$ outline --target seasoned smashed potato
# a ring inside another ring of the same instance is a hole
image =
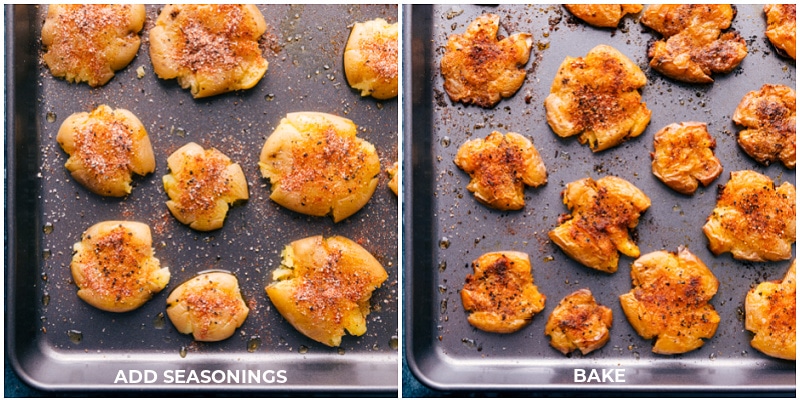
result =
[[[60,126],[56,139],[64,151],[70,155],[65,165],[74,179],[94,193],[105,196],[121,197],[131,193],[132,174],[145,175],[155,170],[155,158],[149,137],[141,121],[129,111],[124,109],[112,109],[106,105],[100,105],[90,113],[81,112],[70,115]]]
[[[46,49],[43,55],[43,59],[54,76],[63,78],[70,82],[86,82],[93,87],[102,86],[114,76],[115,72],[127,66],[137,54],[141,40],[138,34],[142,29],[145,21],[145,5],[115,4],[50,4],[48,8],[47,14],[42,30],[42,43]]]
[[[560,66],[551,86],[550,93],[545,100],[547,122],[555,133],[561,137],[580,135],[578,139],[581,144],[588,144],[594,153],[616,146],[626,139],[640,136],[650,121],[651,112],[641,100],[641,95],[638,90],[646,84],[646,77],[639,67],[624,55],[612,47],[604,45],[594,47],[584,58],[567,57]]]
[[[313,216],[332,215],[334,222],[338,222],[357,212],[369,201],[377,186],[381,167],[379,158],[373,145],[357,136],[357,126],[350,120],[329,114],[312,112],[287,113],[266,141],[261,152],[259,165],[262,176],[270,180],[272,187],[270,199],[291,210]]]
[[[367,330],[366,318],[370,312],[370,299],[374,290],[382,285],[388,275],[379,262],[365,249],[351,240],[340,236],[325,238],[321,236],[312,236],[292,242],[283,250],[281,266],[272,273],[273,282],[264,288],[272,303],[282,316],[296,329],[311,339],[332,347],[339,346],[346,331],[353,335],[362,336]]]
[[[388,183],[389,188],[398,196],[398,162],[394,162],[394,164],[387,171],[390,177],[390,181]]]
[[[565,297],[555,308],[549,318],[545,327],[545,334],[551,336],[550,345],[566,355],[576,349],[580,350],[583,355],[587,354],[604,346],[610,338],[609,329],[612,325],[613,315],[610,308],[597,304],[589,289],[581,289]]]
[[[354,24],[347,42],[344,53],[344,68],[346,77],[350,86],[355,89],[360,90],[362,96],[371,96],[377,99],[388,99],[398,96],[398,23],[391,24],[381,18]]]
[[[679,124],[671,124],[663,128],[654,135],[654,153],[651,153],[653,174],[672,189],[684,194],[692,195],[696,190],[700,182],[706,187],[721,174],[723,169],[720,160],[715,156],[713,151],[716,145],[714,138],[709,134],[705,123],[695,122],[683,122]]]
[[[79,288],[77,295],[87,303],[102,310],[113,312],[126,312],[140,307],[156,293],[160,292],[169,283],[170,275],[168,268],[161,268],[159,260],[153,255],[152,240],[149,226],[143,223],[127,221],[104,221],[91,226],[82,234],[81,241],[74,244],[74,253],[70,267],[73,279]]]
[[[176,79],[182,88],[190,88],[193,98],[202,98],[232,91],[251,88],[259,82],[268,69],[268,64],[257,42],[266,31],[266,23],[263,16],[254,4],[239,5],[233,4],[173,4],[164,6],[150,33],[150,55],[154,70],[160,79]]]
[[[759,91],[748,92],[743,98],[735,110],[732,118],[735,123],[746,128],[739,133],[738,143],[746,153],[760,163],[767,165],[780,160],[787,168],[795,168],[796,162],[796,93],[789,86],[781,85],[764,84]]]
[[[701,260],[685,248],[679,248],[677,254],[664,251],[658,251],[644,255],[636,260],[631,267],[631,275],[634,287],[630,292],[620,296],[621,306],[631,326],[645,339],[656,338],[652,351],[659,354],[681,354],[701,347],[704,343],[703,339],[710,339],[715,333],[721,318],[709,302],[716,293],[719,285],[717,279]]]
[[[467,186],[468,190],[473,193],[478,201],[490,207],[500,210],[519,210],[525,206],[524,191],[525,185],[537,187],[547,183],[547,175],[545,166],[538,152],[529,139],[512,131],[504,135],[494,131],[484,139],[474,139],[463,144],[459,149],[454,160],[456,165],[470,175],[471,180]]]
[[[769,177],[753,171],[732,171],[730,179],[718,193],[716,206],[702,228],[709,240],[709,249],[716,255],[729,251],[735,259],[754,261],[774,261],[790,259],[792,246],[796,239],[796,188],[788,181],[777,187]]]
[[[786,56],[796,59],[796,4],[765,4],[763,9],[767,19],[767,28],[765,33],[767,37],[779,52]]]
[[[540,293],[534,284],[529,257],[526,253],[511,251],[503,251],[483,254],[472,263],[474,274],[469,274],[461,291],[462,306],[469,313],[468,322],[475,327],[488,332],[501,333],[509,333],[517,331],[531,322],[534,315],[544,309],[546,296]]]
[[[497,39],[500,17],[494,14],[483,14],[470,23],[464,34],[452,34],[448,39],[446,51],[441,60],[441,70],[444,81],[444,87],[452,101],[478,105],[490,109],[503,98],[511,97],[522,85],[526,76],[524,66],[528,60],[532,43],[532,36],[528,33],[517,33],[501,40]]]
[[[790,360],[796,360],[796,260],[793,260],[790,267],[782,281],[775,281],[763,282],[748,292],[745,301],[745,328],[755,334],[751,343],[754,348],[770,356]]]
[[[564,4],[565,8],[571,13],[585,22],[596,27],[602,27],[613,28],[618,26],[622,18],[627,14],[635,14],[640,12],[643,8],[641,4]]]
[[[612,273],[617,270],[619,258],[618,251],[630,257],[638,257],[640,252],[638,247],[629,236],[629,230],[637,226],[640,214],[650,207],[650,199],[639,189],[624,179],[612,176],[607,176],[595,181],[589,177],[568,184],[562,194],[564,204],[572,211],[571,215],[562,215],[559,219],[560,225],[549,232],[549,238],[568,255],[585,266],[605,272]]]
[[[217,271],[203,272],[183,283],[172,291],[167,300],[166,312],[171,322],[180,333],[193,335],[194,340],[208,342],[219,341],[229,338],[245,321],[249,313],[249,309],[243,299],[237,279],[234,275],[227,272]]]
[[[230,204],[249,198],[248,186],[242,168],[222,153],[213,148],[206,150],[196,143],[191,142],[177,150],[166,160],[171,173],[162,177],[164,188],[170,199],[166,205],[175,218],[194,229],[201,231],[208,231],[221,228],[226,217]]]

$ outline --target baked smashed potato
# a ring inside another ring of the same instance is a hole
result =
[[[519,134],[510,132],[505,135],[493,130],[485,139],[474,139],[463,144],[459,149],[454,160],[456,165],[470,175],[470,181],[467,188],[480,203],[499,210],[519,210],[525,206],[524,193],[525,185],[537,187],[547,183],[546,168],[538,152],[530,140]]]
[[[531,274],[531,267],[528,254],[514,251],[503,251],[483,254],[472,263],[473,274],[467,275],[461,294],[462,305],[469,315],[467,319],[471,325],[484,331],[498,333],[511,333],[519,330],[531,322],[534,315],[544,309],[546,296],[538,291]]]
[[[794,90],[784,85],[765,84],[757,91],[748,92],[743,98],[734,112],[732,118],[735,123],[746,128],[739,132],[738,143],[745,152],[761,164],[768,165],[779,160],[788,168],[796,168],[796,95]]]
[[[719,176],[723,170],[720,160],[716,157],[713,150],[716,146],[716,141],[708,132],[706,123],[696,122],[683,122],[668,125],[656,133],[654,137],[654,153],[651,153],[653,174],[669,187],[682,194],[691,195],[695,192],[700,182],[706,187]]]
[[[150,56],[156,75],[163,80],[176,79],[182,88],[189,88],[194,98],[203,98],[227,92],[252,88],[261,80],[268,68],[268,62],[263,56],[258,42],[267,29],[263,15],[254,4],[172,4],[164,6],[150,32]]]
[[[629,230],[635,228],[638,223],[639,217],[651,204],[650,199],[642,191],[626,180],[613,176],[607,176],[595,181],[588,177],[568,184],[562,193],[563,202],[571,211],[571,215],[565,214],[559,218],[559,225],[548,233],[549,238],[569,256],[585,266],[608,273],[617,272],[620,252],[630,257],[637,257],[641,254],[639,248],[629,235]]]
[[[610,330],[613,320],[613,314],[611,309],[597,303],[589,289],[580,289],[563,298],[552,312],[545,327],[545,334],[550,336],[550,344],[565,355],[577,349],[585,355],[604,346],[610,338]]]
[[[60,126],[56,139],[60,146],[69,156],[65,166],[76,181],[94,193],[103,196],[122,197],[131,193],[132,174],[144,175],[154,172],[156,165],[152,146],[148,135],[142,122],[130,111],[123,109],[113,109],[106,105],[100,105],[89,113],[81,112],[70,115]]]
[[[373,145],[357,136],[357,127],[351,120],[329,114],[313,112],[288,113],[267,139],[261,151],[259,166],[263,177],[269,179],[272,185],[271,199],[282,206],[294,211],[313,216],[331,215],[335,223],[357,212],[369,201],[377,186],[381,169],[379,157]]]
[[[220,341],[229,338],[244,322],[249,314],[249,310],[242,296],[237,278],[231,273],[220,271],[211,271],[201,273],[181,284],[172,291],[166,301],[166,312],[171,322],[180,333],[193,335],[194,340],[206,342]]]
[[[745,299],[745,328],[755,334],[750,345],[768,356],[790,360],[796,360],[796,260],[793,260],[790,267],[782,281],[773,281],[763,282],[748,292]]]
[[[676,254],[665,251],[658,251],[647,254],[635,260],[631,267],[633,290],[620,296],[620,303],[629,322],[639,335],[646,339],[656,338],[652,350],[656,354],[681,354],[697,349],[704,344],[703,339],[713,338],[721,318],[710,303],[719,286],[717,279],[701,260],[685,248],[681,247]]]
[[[394,164],[387,170],[388,176],[389,174],[390,179],[388,183],[388,187],[392,190],[395,195],[398,195],[398,162],[394,162]]]
[[[360,90],[361,96],[371,96],[377,99],[388,99],[398,96],[398,72],[399,68],[398,43],[398,23],[390,24],[382,18],[377,18],[373,20],[354,24],[345,47],[344,56],[344,67],[345,75],[350,86],[356,90]]]
[[[86,82],[92,87],[102,86],[115,76],[115,71],[123,69],[135,58],[141,43],[138,33],[142,30],[146,16],[144,5],[118,4],[49,4],[41,35],[45,51],[42,57],[52,74],[69,82]]]
[[[320,235],[297,240],[285,247],[281,255],[281,265],[272,274],[273,282],[264,288],[272,303],[282,316],[296,329],[307,337],[331,347],[339,346],[346,331],[355,336],[362,336],[367,330],[366,318],[370,312],[370,299],[374,290],[380,287],[389,276],[379,262],[364,248],[351,240],[341,236],[324,238]]]
[[[159,259],[154,256],[150,227],[144,223],[128,221],[104,221],[91,226],[82,234],[80,242],[74,244],[74,252],[70,267],[73,280],[79,289],[77,295],[85,302],[99,309],[112,312],[127,312],[140,307],[166,286],[171,278],[169,270],[160,266]]]
[[[164,188],[170,199],[166,204],[173,216],[181,222],[198,231],[208,231],[222,228],[230,204],[249,199],[249,192],[245,176],[240,166],[232,161],[225,155],[214,148],[204,149],[198,144],[190,142],[171,154],[167,160],[170,173],[162,178]]]
[[[796,59],[796,4],[765,4],[763,9],[767,20],[767,28],[765,33],[767,37],[780,54]]]
[[[444,81],[444,88],[452,101],[473,104],[486,108],[491,108],[503,98],[508,98],[515,94],[522,85],[526,77],[524,67],[530,56],[532,37],[529,33],[515,33],[501,40],[497,39],[500,17],[494,14],[483,14],[470,23],[464,34],[453,34],[448,39],[445,53],[441,60],[441,70]]]
[[[796,239],[796,191],[793,184],[786,182],[777,187],[770,178],[754,171],[746,170],[732,172],[729,180],[719,191],[715,208],[707,218],[703,230],[709,241],[709,248],[716,256],[729,251],[735,259],[759,262],[786,260],[791,258],[792,245]]]
[[[639,136],[644,131],[650,120],[651,112],[641,100],[641,95],[638,90],[647,83],[646,77],[639,67],[628,58],[613,47],[605,45],[597,45],[583,58],[567,57],[560,66],[551,86],[550,93],[545,100],[547,122],[555,133],[562,138],[577,135],[581,144],[588,144],[593,152],[598,152],[618,145],[627,139]]]
[[[735,15],[735,10],[730,4],[672,4],[670,5],[650,5],[644,12],[640,20],[642,24],[661,34],[664,38],[652,43],[647,51],[651,67],[666,76],[676,80],[692,83],[713,83],[712,74],[727,74],[739,65],[747,54],[747,46],[745,41],[736,31],[728,30]]]
[[[608,28],[614,28],[618,26],[622,18],[627,14],[635,14],[640,12],[644,7],[640,4],[593,4],[564,4],[565,8],[576,17],[593,26]]]

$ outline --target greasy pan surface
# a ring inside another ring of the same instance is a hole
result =
[[[336,5],[332,6],[289,5],[259,6],[268,25],[265,53],[270,68],[264,78],[251,90],[195,100],[175,82],[157,79],[150,63],[147,37],[161,6],[148,5],[142,45],[135,60],[103,87],[95,89],[53,78],[41,61],[40,32],[47,6],[6,7],[7,94],[7,246],[6,348],[11,364],[23,380],[43,390],[143,389],[172,390],[225,390],[395,392],[397,388],[398,295],[397,290],[397,198],[387,187],[385,169],[398,158],[397,100],[376,101],[348,88],[341,61],[351,23],[380,17],[397,22],[397,6]],[[359,136],[375,145],[383,167],[378,188],[365,208],[337,225],[329,218],[308,217],[282,208],[269,199],[269,183],[259,175],[258,160],[263,143],[285,114],[298,111],[326,112],[352,119],[359,127]],[[373,295],[365,336],[346,336],[339,348],[330,348],[305,337],[289,325],[272,306],[263,289],[280,262],[280,250],[291,241],[316,235],[343,235],[360,243],[382,263],[390,277]],[[151,225],[156,256],[173,274],[167,288],[137,310],[119,315],[101,311],[79,300],[69,270],[72,247],[85,229],[97,222],[111,219],[137,220]],[[122,199],[100,198],[73,181],[64,166],[67,156],[54,140],[60,124],[73,112],[89,111],[102,103],[132,111],[144,123],[153,144],[157,164],[155,173],[136,179],[132,194]],[[220,150],[242,166],[249,185],[250,201],[232,207],[222,229],[205,233],[193,231],[170,215],[160,178],[167,173],[166,159],[174,150],[191,141]],[[219,343],[199,343],[179,333],[165,317],[165,301],[171,290],[200,271],[223,268],[237,275],[251,314],[233,337]],[[251,370],[261,375],[261,382],[168,384],[166,376],[174,370],[221,371]],[[154,383],[114,384],[120,370],[156,371]],[[144,77],[137,77],[138,68],[144,67]]]
[[[796,363],[769,358],[749,346],[752,335],[744,329],[743,304],[746,292],[757,282],[782,278],[791,262],[753,263],[739,261],[726,254],[716,257],[710,252],[701,227],[714,206],[718,186],[727,182],[731,171],[751,169],[770,176],[776,183],[795,182],[795,172],[777,163],[765,168],[752,160],[735,144],[737,131],[730,117],[744,94],[771,82],[796,87],[795,62],[777,56],[764,36],[765,22],[761,6],[740,5],[733,25],[747,41],[749,54],[737,69],[709,85],[686,85],[667,79],[648,67],[645,48],[655,34],[638,23],[638,16],[625,18],[621,29],[595,29],[571,17],[562,6],[408,6],[405,32],[407,77],[404,130],[405,190],[404,204],[405,270],[404,339],[409,368],[421,382],[439,390],[573,390],[690,391],[694,390],[795,392]],[[631,182],[650,196],[652,202],[635,231],[642,254],[685,246],[704,261],[721,283],[712,303],[722,318],[715,336],[699,349],[682,355],[667,356],[651,353],[652,342],[636,335],[624,316],[617,297],[631,289],[630,258],[622,256],[615,275],[590,270],[567,257],[546,235],[567,210],[559,196],[567,183],[587,177],[598,178],[613,174]],[[566,56],[583,56],[598,43],[611,45],[633,60],[647,74],[648,82],[641,93],[652,113],[652,118],[643,135],[596,155],[574,138],[560,140],[547,125],[543,103],[559,65]],[[452,103],[444,91],[439,66],[448,35],[465,31],[467,24],[485,11],[501,15],[501,36],[522,31],[532,33],[534,42],[525,83],[513,97],[489,109]],[[468,324],[459,293],[473,260],[482,254],[501,250],[525,251],[530,255],[535,283],[547,297],[545,309],[530,324],[516,333],[503,335],[481,332]],[[493,130],[517,132],[532,139],[548,169],[548,183],[541,188],[526,188],[526,206],[521,211],[499,212],[480,205],[466,189],[469,177],[452,163],[459,146],[469,139],[486,137]],[[650,157],[655,132],[672,122],[706,121],[725,172],[707,188],[701,188],[692,196],[681,195],[664,186],[651,172]],[[578,351],[566,357],[550,346],[543,326],[559,300],[580,288],[590,288],[598,302],[611,308],[614,315],[610,341],[602,348],[582,357]],[[574,370],[583,369],[587,377],[593,368],[602,381],[578,382]],[[621,370],[624,378],[612,382],[602,370]]]

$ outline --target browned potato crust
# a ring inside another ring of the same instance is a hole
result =
[[[610,308],[597,304],[589,289],[581,289],[565,297],[556,307],[551,314],[545,327],[545,334],[551,336],[550,345],[563,353],[567,354],[577,349],[584,355],[604,346],[610,338],[609,329],[612,325],[613,315]]]
[[[644,7],[640,4],[564,4],[565,8],[571,13],[585,22],[596,27],[602,27],[613,28],[618,26],[622,18],[628,13],[635,14],[640,12]]]
[[[266,31],[266,23],[263,16],[254,4],[239,5],[233,4],[172,4],[164,7],[156,21],[156,26],[150,30],[150,55],[154,70],[161,79],[177,79],[182,88],[190,88],[193,98],[202,98],[236,90],[249,89],[256,85],[267,71],[268,65],[257,42]]]
[[[546,168],[538,152],[530,140],[519,134],[511,132],[504,135],[497,131],[494,131],[484,139],[474,139],[463,144],[459,149],[454,160],[456,165],[470,175],[470,181],[466,188],[474,194],[476,199],[483,204],[499,210],[518,210],[524,207],[524,185],[539,187],[547,182]]]
[[[748,292],[745,301],[745,328],[755,334],[751,343],[754,348],[772,357],[790,360],[796,360],[796,260],[793,260],[790,267],[782,281],[773,281],[763,282]]]
[[[169,268],[161,268],[159,261],[153,254],[152,240],[149,226],[143,223],[127,221],[104,221],[91,226],[82,234],[81,241],[74,244],[74,253],[70,267],[73,279],[78,287],[78,296],[89,304],[102,310],[113,312],[125,312],[138,308],[166,286],[170,278]]]
[[[697,122],[682,122],[678,124],[671,124],[663,128],[654,135],[654,153],[651,153],[653,174],[672,189],[684,194],[692,195],[696,190],[700,182],[706,187],[721,174],[723,169],[720,160],[715,156],[713,151],[716,146],[716,142],[708,132],[706,123]]]
[[[390,181],[388,183],[389,188],[398,196],[398,162],[394,162],[394,164],[387,171],[390,177]]]
[[[501,40],[497,39],[500,16],[493,14],[482,14],[467,27],[465,34],[452,34],[448,39],[446,51],[441,60],[441,71],[444,78],[444,87],[452,101],[478,105],[490,109],[503,98],[511,97],[522,85],[526,76],[524,67],[528,60],[532,43],[532,36],[528,33],[517,33]]]
[[[346,77],[350,86],[355,89],[360,90],[361,96],[371,96],[377,99],[388,99],[398,96],[398,23],[391,24],[381,18],[354,24],[345,48],[344,57],[344,68]]]
[[[699,348],[705,343],[702,339],[710,339],[715,333],[721,318],[709,302],[716,293],[719,285],[717,279],[701,260],[685,248],[679,248],[677,254],[664,251],[658,251],[644,255],[636,260],[631,267],[631,275],[634,287],[630,292],[620,296],[621,306],[631,326],[645,339],[656,338],[652,351],[659,354],[680,354]]]
[[[360,336],[366,332],[367,326],[366,318],[370,312],[370,299],[374,290],[382,285],[388,275],[379,262],[365,249],[351,240],[340,236],[325,238],[321,236],[312,236],[292,242],[283,250],[281,265],[272,275],[273,282],[264,288],[273,305],[288,322],[307,337],[329,346],[339,346],[346,331],[353,335]]]
[[[764,84],[759,91],[748,92],[740,102],[733,114],[733,121],[746,129],[739,132],[738,143],[747,154],[760,163],[767,165],[779,160],[788,168],[795,168],[796,162],[796,94],[790,87],[783,85]]]
[[[765,34],[778,51],[786,56],[796,59],[796,4],[764,4],[764,10],[767,20],[767,28]]]
[[[511,251],[502,251],[484,254],[472,263],[474,274],[469,274],[461,291],[462,306],[469,313],[468,322],[475,327],[488,332],[501,333],[514,333],[531,322],[534,315],[544,309],[546,296],[540,293],[534,284],[529,257],[526,253]]]
[[[551,86],[550,93],[545,100],[547,121],[554,132],[561,137],[580,135],[578,139],[581,144],[588,143],[593,152],[597,152],[616,146],[626,139],[639,136],[649,123],[651,112],[641,100],[641,96],[638,90],[646,84],[646,77],[639,67],[619,51],[607,45],[599,45],[594,48],[583,58],[567,57],[560,66]]]
[[[220,341],[228,338],[234,334],[235,330],[243,324],[249,313],[249,309],[243,299],[239,286],[237,278],[231,273],[219,271],[212,271],[199,274],[180,285],[172,291],[167,300],[167,314],[171,322],[180,333],[193,335],[194,340],[207,342]]]
[[[142,30],[145,19],[145,5],[101,4],[50,4],[48,8],[47,15],[42,30],[42,43],[46,49],[43,55],[43,59],[54,76],[63,78],[70,82],[86,82],[93,87],[102,86],[114,76],[115,72],[122,69],[130,63],[137,54],[141,40],[137,33]]]
[[[94,193],[105,196],[121,197],[131,193],[132,174],[145,175],[155,170],[155,160],[150,139],[141,121],[129,111],[124,109],[112,109],[106,105],[100,105],[90,113],[81,112],[70,115],[60,126],[56,139],[64,151],[70,155],[65,165],[75,180]]]

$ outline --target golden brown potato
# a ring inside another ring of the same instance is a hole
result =
[[[547,123],[560,138],[581,135],[577,138],[582,145],[588,143],[593,152],[598,152],[617,145],[623,141],[640,135],[649,123],[651,112],[641,100],[641,95],[637,90],[646,84],[646,77],[639,67],[623,54],[608,45],[599,45],[594,48],[583,58],[567,57],[560,66],[551,86],[550,93],[545,100]]]
[[[229,338],[243,324],[249,313],[249,309],[243,299],[237,279],[233,274],[227,272],[215,270],[199,274],[183,283],[171,292],[166,302],[167,306],[166,311],[171,322],[180,333],[193,335],[194,340],[208,342],[219,341]]]
[[[65,165],[75,180],[94,193],[105,196],[121,197],[131,193],[132,174],[145,175],[155,170],[155,159],[150,139],[141,121],[129,111],[124,109],[112,109],[106,105],[100,105],[90,113],[81,112],[70,115],[60,126],[56,139],[64,151],[70,155]]]
[[[379,262],[365,249],[349,239],[339,236],[328,237],[312,236],[292,242],[283,249],[281,265],[272,274],[273,282],[264,288],[272,303],[283,317],[296,329],[311,339],[332,347],[340,345],[345,330],[353,335],[360,336],[366,332],[366,318],[370,312],[370,299],[374,290],[382,285],[388,275]]]
[[[732,172],[729,182],[719,191],[716,206],[702,228],[709,240],[709,249],[716,255],[729,251],[735,259],[754,261],[774,261],[790,259],[792,245],[796,239],[796,188],[788,181],[777,187],[769,177],[753,171],[746,170]]]
[[[360,210],[369,200],[376,189],[381,168],[379,158],[373,145],[357,136],[357,126],[350,120],[329,114],[312,112],[288,113],[266,141],[261,152],[259,165],[262,176],[270,180],[272,187],[271,200],[291,210],[309,215],[318,216],[332,215],[334,222],[339,222]]]
[[[672,189],[684,194],[690,195],[694,193],[698,186],[698,182],[707,186],[721,174],[723,169],[721,163],[713,151],[716,145],[715,139],[708,133],[706,124],[698,122],[683,122],[679,124],[671,124],[663,128],[654,135],[654,153],[651,153],[653,174]]]
[[[779,160],[788,168],[795,168],[796,162],[796,93],[789,86],[766,84],[757,91],[748,92],[743,98],[737,107],[733,115],[733,121],[746,128],[739,133],[738,143],[746,153],[759,162],[766,165]]]
[[[636,227],[640,214],[650,207],[650,200],[642,191],[626,180],[612,176],[607,176],[595,181],[589,177],[568,184],[562,194],[564,204],[572,211],[571,215],[564,214],[559,219],[560,225],[549,232],[549,238],[568,255],[585,266],[605,272],[612,273],[617,270],[619,258],[618,251],[630,257],[638,257],[640,252],[638,247],[629,236],[629,230]]]
[[[631,275],[633,282],[633,290],[620,296],[621,306],[631,326],[645,339],[656,338],[652,351],[659,354],[681,354],[701,347],[704,343],[703,339],[710,339],[715,333],[721,318],[709,302],[717,291],[719,283],[713,274],[700,259],[686,249],[681,247],[677,254],[664,251],[657,251],[638,258],[631,266]]]
[[[167,203],[167,207],[176,219],[196,230],[207,231],[222,228],[230,204],[249,198],[248,186],[243,172],[240,166],[232,161],[224,154],[213,148],[206,150],[196,143],[190,142],[171,154],[167,161],[171,173],[162,177],[164,188],[170,199]]]
[[[398,196],[398,162],[394,162],[393,166],[386,171],[390,175],[390,180],[388,183],[389,188]]]
[[[749,291],[745,300],[745,328],[755,334],[751,343],[754,348],[770,356],[790,360],[796,360],[796,260],[793,260],[790,267],[782,281],[774,281],[764,282]]]
[[[114,76],[115,72],[127,66],[137,54],[141,40],[138,34],[142,29],[145,21],[145,5],[116,4],[110,5],[88,4],[50,4],[48,8],[45,22],[42,28],[42,43],[46,49],[43,55],[43,59],[54,76],[66,79],[69,82],[86,82],[93,87],[102,86]]]
[[[712,73],[729,73],[740,64],[747,54],[747,47],[743,38],[735,31],[721,32],[730,28],[736,10],[728,4],[712,4],[706,5],[689,4],[649,5],[639,21],[665,37],[653,43],[648,50],[651,68],[673,79],[693,83],[713,83]]]
[[[770,41],[780,54],[796,59],[796,4],[765,4],[763,9],[767,19],[767,24],[766,35]]]
[[[577,349],[584,355],[604,346],[610,338],[609,329],[612,325],[613,317],[612,310],[608,307],[597,304],[589,289],[581,289],[565,297],[556,307],[551,314],[545,327],[545,334],[551,336],[550,345],[563,353],[567,354]]]
[[[354,24],[345,48],[344,57],[344,68],[346,77],[350,86],[355,89],[360,90],[362,96],[371,96],[377,99],[389,99],[397,96],[398,92],[398,23],[391,24],[381,18]]]
[[[461,291],[462,305],[468,314],[468,322],[473,326],[484,331],[498,333],[514,333],[531,322],[534,315],[544,309],[546,296],[538,291],[532,276],[529,256],[525,253],[513,251],[502,251],[483,254],[472,263],[474,274],[469,274]]]
[[[160,292],[169,283],[170,275],[168,268],[161,268],[159,260],[153,255],[152,240],[149,226],[143,223],[127,221],[104,221],[91,226],[82,234],[81,241],[74,244],[74,253],[70,267],[73,279],[78,287],[77,296],[94,307],[111,312],[126,312],[140,307],[156,293]]]
[[[565,8],[571,13],[585,22],[596,27],[601,27],[614,28],[618,26],[622,18],[628,13],[633,14],[639,13],[643,8],[641,4],[564,4]]]
[[[177,79],[182,88],[190,88],[193,98],[202,98],[236,90],[249,89],[256,85],[267,71],[269,65],[257,43],[266,30],[266,23],[262,14],[255,5],[215,4],[195,5],[177,4],[164,6],[154,26],[150,31],[150,55],[154,70],[161,79]]]
[[[478,105],[490,109],[503,98],[511,97],[522,85],[526,76],[524,67],[528,60],[532,43],[532,36],[528,33],[517,33],[501,40],[497,39],[500,16],[492,14],[483,14],[470,23],[464,34],[452,34],[448,39],[446,51],[441,60],[441,70],[444,81],[444,87],[452,101]]]
[[[546,168],[538,152],[530,140],[512,131],[504,135],[497,131],[494,131],[484,139],[474,139],[463,144],[459,149],[454,160],[456,165],[470,175],[471,179],[466,189],[474,193],[476,199],[483,204],[499,210],[518,210],[524,207],[524,185],[539,187],[547,182]]]

